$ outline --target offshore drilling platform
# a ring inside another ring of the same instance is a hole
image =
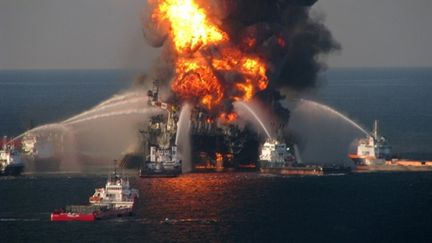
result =
[[[174,176],[181,173],[181,161],[178,155],[176,140],[178,116],[178,107],[159,101],[159,84],[156,80],[153,85],[153,89],[148,91],[148,103],[150,106],[157,107],[166,111],[167,115],[166,121],[163,115],[158,115],[151,117],[146,129],[140,131],[143,137],[143,164],[140,171],[140,176],[163,175],[172,175]]]
[[[133,160],[144,166],[141,171],[144,176],[155,173],[164,174],[169,170],[179,174],[179,168],[186,163],[192,163],[192,170],[221,170],[228,168],[253,167],[257,165],[260,144],[264,142],[248,125],[240,128],[236,122],[238,114],[234,111],[234,102],[248,103],[254,99],[264,104],[269,115],[275,117],[273,124],[287,125],[289,112],[278,103],[285,97],[279,93],[284,88],[300,91],[314,86],[321,65],[318,61],[321,54],[327,54],[339,48],[328,29],[318,20],[312,19],[308,10],[317,0],[235,1],[227,0],[205,1],[200,0],[168,1],[151,1],[143,17],[143,33],[149,45],[162,49],[160,63],[155,69],[155,79],[161,80],[160,84],[172,91],[170,100],[159,101],[159,82],[155,82],[153,89],[148,92],[149,104],[166,111],[167,115],[151,117],[146,126],[142,128],[142,150],[138,153],[126,155],[122,165],[129,168]],[[190,144],[184,145],[191,149],[190,155],[187,159],[179,143],[179,132],[186,130],[191,139]],[[186,118],[188,124],[187,129],[177,126],[184,121],[180,113],[180,104],[191,103],[190,117]],[[272,137],[266,131],[268,139]]]
[[[258,156],[258,135],[249,129],[242,129],[229,121],[236,118],[225,115],[217,117],[198,107],[193,107],[187,121],[189,127],[191,139],[191,144],[185,145],[191,147],[191,156],[186,157],[191,161],[184,161],[190,163],[193,171],[221,171],[225,168],[240,168],[255,167],[255,163]],[[166,114],[161,114],[150,117],[146,126],[139,130],[141,138],[139,149],[132,153],[126,154],[121,161],[121,166],[126,168],[139,167],[141,177],[154,176],[176,176],[182,172],[182,158],[181,154],[178,150],[178,124],[180,116],[180,107],[174,104],[170,104],[159,100],[159,82],[154,80],[152,89],[148,91],[148,105],[164,110]]]

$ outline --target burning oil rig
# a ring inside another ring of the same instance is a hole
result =
[[[198,107],[193,107],[189,117],[187,118],[191,139],[191,145],[186,145],[192,148],[190,161],[184,161],[192,164],[192,170],[213,170],[220,171],[225,168],[254,167],[258,156],[259,139],[257,134],[247,128],[242,130],[236,125],[228,122],[212,115],[205,110]],[[166,111],[166,114],[161,114],[150,117],[146,126],[138,131],[141,137],[138,151],[126,154],[121,161],[121,166],[127,168],[136,167],[140,167],[140,174],[142,177],[153,176],[175,176],[181,173],[183,160],[177,144],[178,125],[180,113],[180,107],[176,105],[163,102],[159,100],[159,82],[154,80],[152,89],[148,91],[148,105]]]
[[[163,171],[167,168],[180,168],[179,164],[192,163],[194,169],[199,170],[233,168],[255,166],[258,156],[260,143],[265,142],[247,125],[242,129],[234,122],[238,114],[234,112],[233,102],[248,102],[255,98],[265,103],[270,113],[278,117],[276,123],[287,123],[286,110],[280,111],[279,100],[284,97],[278,92],[284,88],[293,88],[296,92],[313,86],[321,67],[317,57],[322,54],[327,54],[339,47],[323,24],[310,18],[309,9],[317,0],[243,1],[238,0],[230,1],[226,0],[208,1],[192,0],[180,1],[159,0],[150,2],[143,17],[143,35],[151,46],[162,49],[161,64],[156,66],[154,74],[172,91],[172,96],[166,103],[159,100],[159,82],[155,83],[153,89],[148,92],[149,104],[167,111],[167,115],[153,116],[142,130],[142,150],[136,157],[145,165],[142,171]],[[176,138],[179,134],[178,121],[183,121],[179,105],[187,102],[192,105],[187,129],[190,137],[191,158],[185,159]],[[129,163],[126,158],[122,164],[127,168]]]
[[[178,108],[177,106],[162,102],[159,99],[159,82],[154,80],[153,89],[148,91],[148,104],[153,107],[157,107],[166,111],[168,115],[165,120],[163,115],[157,115],[150,118],[148,125],[145,129],[141,130],[143,146],[143,164],[140,171],[140,176],[144,177],[145,176],[162,175],[173,176],[180,174],[182,171],[182,162],[179,157],[177,151],[177,144],[175,143],[177,131],[178,113]]]

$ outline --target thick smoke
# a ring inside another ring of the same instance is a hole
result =
[[[315,86],[318,73],[326,66],[318,61],[319,56],[339,49],[340,45],[334,40],[330,32],[323,23],[322,19],[311,17],[310,8],[317,0],[270,0],[266,1],[258,0],[214,0],[212,1],[200,1],[200,5],[207,9],[216,24],[217,22],[220,28],[230,36],[231,43],[247,54],[261,57],[268,64],[269,89],[276,89],[287,88],[301,91]],[[169,27],[154,23],[151,17],[151,7],[143,18],[143,31],[145,37],[150,44],[156,47],[161,47],[167,39]],[[170,63],[173,54],[164,50],[164,60]],[[166,69],[170,66],[164,63]],[[162,79],[167,79],[166,74]],[[170,72],[161,72],[165,74]]]
[[[340,48],[339,44],[334,40],[330,32],[324,25],[320,19],[314,19],[310,13],[310,6],[316,1],[305,0],[301,1],[285,0],[272,0],[268,1],[254,0],[239,0],[235,1],[225,0],[220,0],[222,6],[228,6],[227,16],[223,20],[223,26],[227,26],[230,34],[234,41],[246,51],[263,57],[267,61],[271,68],[269,71],[270,83],[273,88],[280,88],[287,87],[292,89],[301,90],[314,86],[316,81],[318,72],[323,68],[322,64],[318,62],[318,56],[322,54],[327,54]],[[249,39],[256,39],[256,44],[250,48],[245,41]]]
[[[209,14],[208,18],[229,36],[229,46],[220,45],[211,47],[199,52],[212,58],[218,55],[223,56],[223,51],[235,49],[247,56],[257,57],[265,62],[268,85],[266,89],[256,93],[254,98],[260,101],[271,115],[270,128],[276,136],[292,143],[298,143],[302,141],[297,134],[292,134],[286,125],[290,116],[289,110],[281,105],[280,101],[286,99],[281,90],[304,91],[317,86],[318,74],[327,66],[320,62],[322,56],[340,49],[340,45],[334,39],[331,33],[323,22],[323,18],[317,17],[311,13],[311,7],[317,0],[210,0],[195,0]],[[149,44],[157,48],[162,48],[162,54],[155,66],[151,76],[158,79],[168,87],[175,74],[175,67],[174,63],[177,57],[168,38],[170,27],[167,23],[157,21],[151,16],[154,9],[161,0],[149,0],[149,7],[143,18],[143,33]],[[216,73],[227,92],[236,92],[231,80],[239,81],[238,73]],[[223,112],[229,112],[233,110],[233,100],[225,98],[221,101]],[[258,150],[258,143],[253,146],[248,146],[254,151]]]

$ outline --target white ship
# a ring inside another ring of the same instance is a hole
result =
[[[90,205],[70,205],[63,209],[58,209],[51,213],[51,221],[93,221],[97,219],[101,219],[115,217],[128,216],[132,215],[138,198],[139,197],[138,190],[130,188],[129,180],[121,178],[115,171],[108,179],[104,188],[96,188],[94,194],[89,199]]]
[[[280,143],[277,139],[267,139],[265,143],[262,145],[261,152],[259,156],[260,168],[278,168],[288,166],[294,164],[296,160],[291,148],[284,143]]]
[[[375,121],[372,133],[367,137],[359,141],[355,153],[349,154],[349,158],[354,162],[355,166],[354,170],[357,172],[390,171],[432,171],[432,161],[422,161],[406,159],[396,158],[393,157],[391,147],[385,138],[378,133],[378,121]]]
[[[259,166],[260,172],[285,175],[313,175],[336,174],[345,174],[351,172],[351,168],[347,166],[330,164],[332,165],[310,164],[306,164],[302,163],[297,146],[295,145],[291,147],[274,139],[267,139],[263,145],[259,157]]]
[[[22,161],[21,157],[21,153],[16,149],[15,148],[14,144],[9,144],[7,140],[7,137],[3,137],[3,143],[2,141],[3,146],[1,150],[0,151],[0,175],[10,175],[15,176],[20,175],[24,168],[24,164]]]
[[[104,188],[96,188],[94,193],[89,199],[90,204],[101,206],[110,206],[113,208],[119,209],[123,208],[128,209],[132,212],[135,202],[139,195],[137,189],[130,188],[130,184],[128,179],[121,178],[115,171],[108,179]]]
[[[322,166],[310,165],[306,165],[297,161],[294,149],[289,146],[288,147],[286,143],[282,143],[275,139],[267,139],[265,143],[262,145],[261,152],[259,156],[259,162],[258,166],[261,173],[265,173],[285,175],[321,175],[324,173]]]
[[[360,140],[358,144],[356,153],[349,154],[349,158],[353,160],[356,165],[384,165],[387,160],[391,160],[392,156],[391,151],[391,147],[388,143],[386,139],[378,134],[378,122],[379,121],[375,120],[373,130],[371,134],[366,138]]]

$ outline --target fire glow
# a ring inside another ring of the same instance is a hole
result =
[[[168,39],[174,54],[175,73],[171,86],[174,93],[182,99],[194,102],[209,110],[219,112],[226,122],[235,120],[235,115],[228,116],[223,112],[222,101],[227,99],[231,102],[240,100],[245,101],[251,100],[256,93],[267,88],[268,84],[268,79],[266,74],[267,68],[266,64],[263,60],[256,56],[247,55],[230,42],[230,37],[212,19],[207,10],[193,0],[148,0],[152,4],[157,5],[152,14],[152,20],[156,23],[169,26]],[[255,39],[245,40],[253,44]]]

